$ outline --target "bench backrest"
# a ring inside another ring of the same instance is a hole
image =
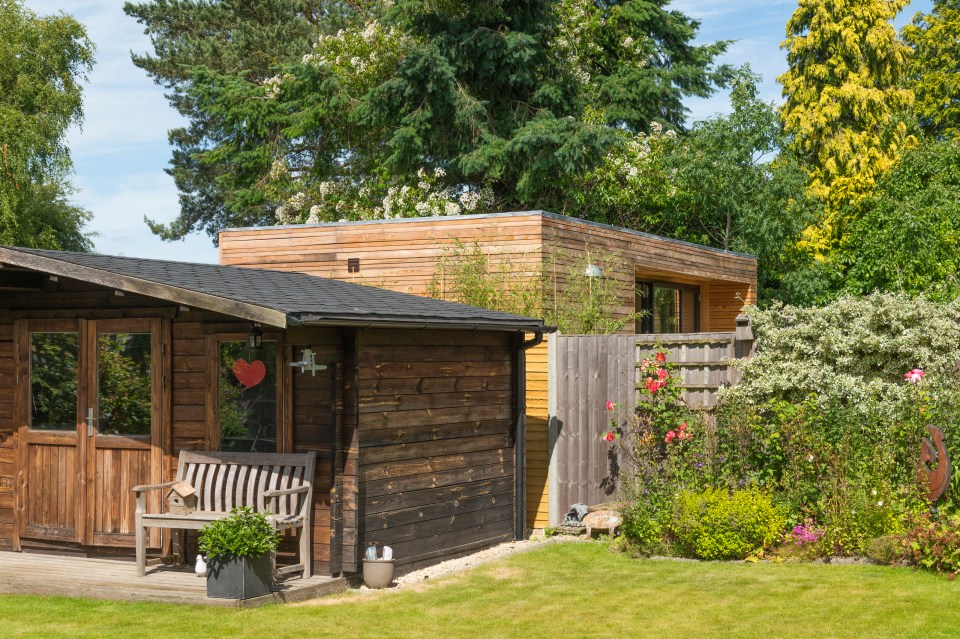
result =
[[[248,506],[257,512],[270,510],[270,500],[264,497],[265,491],[312,486],[316,452],[302,453],[246,453],[181,451],[176,480],[189,482],[197,491],[197,511],[228,512],[235,507]],[[276,514],[280,516],[306,514],[307,499],[312,496],[311,492],[280,497]]]

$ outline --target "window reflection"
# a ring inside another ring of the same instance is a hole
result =
[[[151,431],[152,416],[151,389],[151,337],[149,333],[110,333],[98,335],[98,412],[97,433],[104,435],[148,435]]]
[[[249,349],[246,341],[229,341],[221,343],[219,356],[220,364],[219,389],[220,450],[225,451],[248,452],[276,452],[276,416],[277,412],[276,341],[263,340],[262,348],[253,351]]]
[[[30,417],[30,427],[40,430],[76,430],[77,424],[79,334],[75,332],[36,332],[30,334],[30,382],[31,386]]]

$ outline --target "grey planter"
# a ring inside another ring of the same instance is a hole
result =
[[[271,553],[252,558],[223,557],[209,558],[207,570],[207,596],[212,598],[247,599],[268,594],[273,581]]]
[[[393,581],[395,569],[395,560],[391,559],[389,560],[377,559],[373,560],[367,559],[363,559],[363,577],[364,583],[368,588],[375,589],[380,589],[388,587]]]

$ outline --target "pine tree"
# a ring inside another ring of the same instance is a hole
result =
[[[860,198],[893,163],[909,139],[905,125],[896,121],[897,117],[912,102],[912,93],[900,85],[910,50],[899,41],[891,21],[909,0],[800,0],[800,5],[787,24],[787,38],[781,45],[787,52],[789,70],[779,78],[786,101],[781,110],[785,131],[793,137],[795,150],[806,163],[812,192],[823,199],[827,213],[822,222],[806,230],[804,246],[818,255],[826,253],[844,234],[843,206]]]
[[[694,45],[698,24],[657,0],[594,2],[590,0],[481,0],[398,0],[391,2],[260,0],[248,4],[237,0],[154,0],[126,8],[143,22],[155,40],[155,57],[134,59],[174,92],[174,104],[192,121],[189,128],[171,134],[176,146],[173,171],[182,194],[182,212],[174,224],[153,229],[170,239],[201,228],[212,234],[226,225],[462,212],[491,207],[551,207],[561,196],[564,179],[593,167],[620,138],[618,129],[645,130],[654,124],[680,129],[685,125],[684,96],[707,96],[730,76],[730,69],[713,63],[727,43]],[[273,63],[249,64],[237,32],[265,27],[278,40]],[[208,29],[230,36],[229,56],[208,49]],[[274,13],[250,10],[245,22],[237,18],[246,4],[274,8]],[[301,7],[315,5],[309,15]]]
[[[915,94],[913,112],[924,132],[935,138],[956,138],[960,133],[960,5],[954,0],[935,0],[930,14],[917,13],[911,23],[902,29],[902,37],[914,51],[908,68],[907,85]]]

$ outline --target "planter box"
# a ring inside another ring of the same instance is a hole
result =
[[[258,557],[252,558],[222,557],[212,558],[208,561],[207,574],[207,596],[212,598],[247,599],[268,594],[273,581],[272,568],[272,557],[269,553]]]

